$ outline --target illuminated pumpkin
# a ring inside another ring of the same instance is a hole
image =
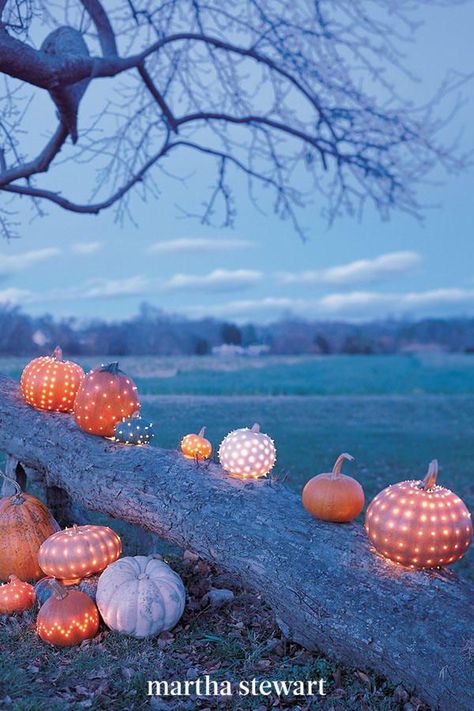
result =
[[[338,457],[333,468],[332,472],[319,474],[308,481],[303,490],[302,501],[305,508],[310,514],[324,521],[339,522],[349,522],[360,514],[363,508],[365,499],[362,486],[353,478],[341,473],[342,464],[346,460],[353,461],[353,457],[347,453],[343,453]]]
[[[77,584],[67,585],[68,589],[75,589],[85,593],[95,602],[96,598],[96,594],[99,577],[99,574],[95,574],[81,580]],[[50,581],[56,579],[51,576],[47,576],[38,581],[34,587],[38,607],[41,607],[53,593],[51,586],[49,585]],[[61,581],[64,586],[65,581]]]
[[[251,429],[245,428],[236,430],[227,435],[220,445],[219,452],[219,458],[222,468],[233,476],[241,478],[257,478],[265,476],[272,468],[276,460],[276,452],[273,440],[267,435],[260,432],[260,427],[257,423]]]
[[[387,558],[406,566],[421,568],[430,568],[449,564],[461,558],[466,552],[472,539],[473,531],[470,513],[461,499],[451,491],[437,484],[438,468],[438,460],[432,460],[426,477],[422,480],[409,480],[387,487],[374,498],[367,510],[365,524],[368,537],[378,552]]]
[[[153,423],[141,418],[137,412],[132,417],[124,419],[116,424],[113,437],[114,441],[124,444],[142,445],[150,443],[154,436]]]
[[[93,638],[97,633],[99,626],[99,615],[95,603],[84,593],[73,589],[69,590],[65,588],[56,580],[51,580],[49,584],[53,590],[53,594],[40,608],[37,619],[37,633],[42,640],[58,646],[71,646],[79,644],[84,640]]]
[[[97,592],[97,605],[106,624],[115,631],[138,638],[142,638],[157,635],[163,631],[172,629],[177,623],[183,612],[185,604],[185,590],[181,579],[166,563],[151,556],[124,557],[108,567],[100,577]]]
[[[80,365],[70,361],[62,361],[62,350],[58,345],[52,356],[39,357],[31,361],[24,369],[21,376],[20,384],[21,392],[26,402],[36,409],[66,412],[72,411],[75,397],[81,383],[84,378],[84,372]]]
[[[58,532],[51,536],[41,545],[38,555],[38,561],[41,568],[46,574],[71,583],[76,583],[81,579],[103,570],[108,564],[117,560],[121,553],[122,549],[120,537],[109,527],[96,525],[83,525],[70,528]]]
[[[209,440],[204,437],[206,427],[202,427],[198,434],[189,434],[184,437],[181,442],[181,448],[183,455],[187,458],[197,460],[204,460],[210,457],[212,453],[212,446]]]
[[[0,587],[0,614],[8,614],[25,611],[33,606],[35,601],[35,592],[33,586],[18,579],[15,575],[11,575],[8,582]]]
[[[77,423],[82,430],[89,433],[106,437],[113,437],[115,425],[124,418],[131,417],[140,407],[136,386],[132,380],[118,368],[118,363],[113,363],[93,370],[86,375],[77,393],[74,405],[74,416]]]
[[[37,580],[43,576],[37,557],[40,546],[48,537],[59,530],[59,526],[45,505],[38,498],[22,492],[17,482],[2,474],[10,482],[16,487],[17,491],[14,495],[0,498],[0,581],[7,581],[10,575],[15,575],[22,580]]]

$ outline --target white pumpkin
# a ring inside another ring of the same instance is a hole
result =
[[[276,452],[273,440],[267,435],[260,432],[259,424],[255,424],[251,429],[245,428],[236,430],[227,435],[220,445],[219,452],[219,459],[222,467],[231,475],[242,478],[258,478],[267,475],[274,465],[276,458]]]
[[[105,623],[112,629],[118,632],[138,638],[143,638],[156,635],[175,626],[183,613],[186,595],[182,579],[166,563],[151,556],[124,557],[108,566],[100,577],[97,589],[96,602]]]

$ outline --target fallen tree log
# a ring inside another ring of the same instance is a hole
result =
[[[226,476],[216,464],[198,464],[184,460],[179,453],[156,448],[124,446],[80,432],[70,415],[37,412],[22,402],[16,382],[0,376],[0,448],[28,468],[42,473],[47,486],[61,489],[76,505],[116,517],[140,526],[215,563],[258,594],[272,607],[284,635],[311,650],[317,649],[352,666],[375,671],[415,692],[429,704],[444,711],[471,711],[474,707],[474,587],[450,572],[412,572],[385,561],[373,553],[361,525],[336,525],[316,521],[305,512],[298,496],[279,483],[269,480],[246,483]]]

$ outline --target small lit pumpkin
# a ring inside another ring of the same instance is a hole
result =
[[[120,556],[122,549],[120,537],[109,527],[89,524],[91,525],[75,526],[58,532],[49,537],[40,547],[38,555],[38,561],[41,568],[46,574],[65,581],[69,584],[76,583],[81,579],[103,570]]]
[[[75,397],[81,383],[84,378],[84,371],[77,363],[62,360],[62,350],[58,345],[51,356],[46,356],[37,358],[28,363],[21,374],[20,386],[23,397],[28,404],[37,409],[44,410],[67,412],[72,411]]]
[[[5,584],[0,586],[0,614],[8,614],[22,612],[33,607],[35,600],[35,591],[33,586],[27,583],[22,581],[15,575],[9,575],[9,581]]]
[[[341,473],[341,469],[344,461],[353,461],[354,457],[344,452],[336,460],[332,472],[319,474],[308,481],[305,486],[302,493],[302,501],[305,508],[310,514],[324,521],[337,522],[349,522],[359,515],[363,509],[365,498],[362,486],[353,478]]]
[[[251,429],[245,428],[236,430],[227,435],[222,442],[219,449],[219,458],[222,468],[232,476],[240,478],[258,478],[267,475],[273,467],[276,460],[276,452],[273,440],[267,435],[260,432],[260,426],[256,422]]]
[[[198,434],[189,434],[183,437],[181,444],[181,448],[183,455],[187,458],[201,461],[209,458],[212,453],[212,443],[204,437],[206,428],[202,427]]]
[[[117,442],[129,445],[142,445],[150,443],[154,436],[153,423],[142,418],[138,412],[133,414],[131,418],[125,418],[115,425],[113,440]]]
[[[36,626],[38,635],[44,641],[59,646],[66,647],[76,645],[87,639],[93,638],[97,633],[99,626],[99,616],[96,604],[84,593],[77,590],[64,588],[58,581],[52,579],[49,583],[53,590],[53,595],[43,604],[38,613]]]
[[[120,370],[117,362],[91,370],[87,375],[78,390],[74,404],[74,418],[81,429],[88,433],[113,438],[115,425],[124,418],[131,417],[140,407],[137,392],[137,388],[132,379]]]
[[[430,568],[449,564],[463,557],[471,542],[473,534],[471,515],[463,501],[451,491],[437,484],[438,470],[438,460],[433,460],[429,466],[428,472],[423,480],[408,480],[387,487],[372,500],[366,512],[365,526],[368,537],[378,552],[385,557],[403,565],[416,568]]]
[[[82,579],[76,584],[68,585],[68,589],[75,589],[85,593],[95,602],[96,598],[96,594],[99,577],[99,574],[94,574],[86,578]],[[41,607],[46,601],[54,593],[49,583],[50,581],[56,579],[51,576],[46,576],[37,582],[34,587],[38,607]],[[64,586],[65,581],[61,581]]]
[[[150,637],[173,628],[181,617],[185,606],[185,590],[181,578],[166,563],[151,556],[124,557],[110,565],[100,576],[97,592],[97,605],[106,624],[115,631],[138,638]]]
[[[33,496],[22,492],[16,481],[0,472],[2,476],[15,486],[17,494],[0,498],[0,581],[7,581],[10,575],[15,575],[22,580],[37,580],[43,576],[37,557],[40,546],[48,537],[59,530],[59,526],[47,508],[40,500]]]

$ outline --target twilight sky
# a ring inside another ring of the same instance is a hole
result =
[[[238,190],[239,213],[234,230],[211,229],[182,216],[177,206],[192,200],[195,183],[211,184],[212,174],[203,163],[182,166],[189,178],[185,185],[158,174],[162,196],[155,202],[132,201],[135,224],[116,225],[112,212],[95,217],[71,215],[51,206],[43,218],[34,217],[29,205],[18,203],[21,239],[0,243],[0,303],[18,303],[26,312],[113,319],[132,315],[143,300],[165,310],[190,316],[213,315],[238,320],[271,320],[289,312],[306,317],[366,319],[380,316],[474,315],[473,236],[473,169],[458,177],[432,176],[439,184],[427,187],[420,195],[424,203],[440,205],[427,210],[423,225],[404,214],[394,214],[390,222],[384,222],[369,208],[361,221],[340,218],[330,230],[319,215],[321,197],[315,194],[315,207],[307,210],[303,220],[309,239],[304,244],[288,225],[270,214],[263,216],[247,201],[243,181]],[[473,73],[472,30],[474,23],[474,1],[448,8],[425,7],[421,16],[425,24],[417,34],[414,44],[407,49],[407,63],[421,81],[404,85],[401,91],[420,101],[431,96],[448,68]],[[451,130],[465,129],[460,144],[466,149],[473,147],[474,79],[463,90],[466,100]],[[39,99],[29,140],[43,142],[53,117],[50,102]],[[72,163],[66,163],[56,174],[54,184],[57,189],[59,174],[65,195],[79,175]]]

